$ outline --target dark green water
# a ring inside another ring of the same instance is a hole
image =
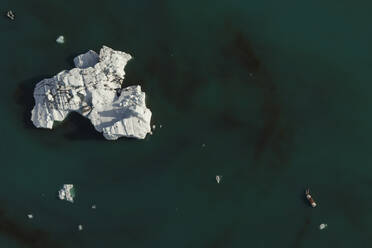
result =
[[[372,159],[370,148],[372,118],[371,81],[372,54],[371,1],[267,1],[188,1],[112,0],[100,1],[2,0],[1,10],[13,9],[16,14],[15,23],[3,17],[0,22],[1,72],[0,94],[1,128],[0,219],[0,247],[60,248],[91,247],[176,247],[180,248],[289,247],[297,248],[322,247],[371,247]],[[136,57],[127,66],[126,85],[140,83],[147,94],[147,103],[153,114],[153,123],[158,126],[154,134],[142,141],[123,139],[113,142],[104,140],[84,118],[74,115],[52,131],[34,129],[29,120],[33,103],[32,90],[37,82],[62,70],[72,68],[72,57],[89,49],[98,50],[103,45],[127,52]],[[77,187],[77,198],[74,204],[57,200],[56,192],[63,183],[74,183]],[[305,202],[303,192],[309,185],[320,207],[311,210]],[[54,42],[59,34],[65,35],[66,43],[61,46]],[[216,173],[224,176],[221,185],[215,182]],[[317,227],[324,222],[329,228],[321,232]],[[34,213],[34,220],[27,219],[27,213]],[[77,231],[78,224],[85,226],[82,232]],[[89,208],[95,203],[98,209]]]

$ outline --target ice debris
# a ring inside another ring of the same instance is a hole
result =
[[[75,194],[74,185],[72,184],[64,184],[62,189],[60,189],[58,193],[59,193],[59,197],[61,200],[65,200],[70,202],[73,203],[74,201]]]
[[[327,228],[328,225],[324,223],[322,223],[321,225],[320,223],[319,229],[322,230],[326,228]]]
[[[216,175],[216,180],[218,184],[219,184],[222,178],[222,176],[220,175]]]
[[[56,42],[59,44],[63,44],[65,41],[64,36],[61,35],[57,37]]]

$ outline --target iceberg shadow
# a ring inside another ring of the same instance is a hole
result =
[[[56,128],[65,130],[63,136],[67,139],[72,141],[81,140],[90,140],[105,141],[107,140],[103,137],[102,133],[96,131],[94,127],[91,123],[90,120],[76,112],[70,112],[66,118],[66,119]]]
[[[22,121],[24,125],[24,127],[28,129],[32,129],[36,128],[33,124],[31,120],[31,111],[33,108],[35,104],[35,102],[33,94],[36,84],[46,78],[50,78],[53,76],[51,75],[39,75],[41,76],[34,77],[20,82],[14,93],[14,95],[15,103],[21,107],[21,113]]]

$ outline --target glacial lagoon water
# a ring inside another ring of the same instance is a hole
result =
[[[63,248],[92,247],[191,247],[195,248],[240,247],[356,247],[369,247],[371,243],[372,200],[371,196],[372,174],[370,143],[372,136],[371,68],[372,36],[370,29],[372,4],[365,1],[274,1],[191,1],[111,0],[101,1],[3,0],[0,5],[3,12],[11,8],[17,16],[13,23],[5,17],[0,20],[1,70],[0,97],[1,128],[0,219],[0,247]],[[143,140],[121,139],[114,142],[107,141],[95,131],[89,121],[77,115],[72,115],[52,131],[35,129],[29,120],[33,103],[32,90],[37,82],[62,70],[71,68],[73,56],[91,49],[98,51],[103,44],[129,53],[135,57],[127,66],[125,84],[141,84],[147,95],[147,103],[153,114],[153,122],[157,127],[153,135]],[[58,200],[57,191],[65,182],[76,185],[76,198],[73,204]],[[304,199],[305,187],[310,188],[318,207],[312,210]],[[59,35],[66,37],[63,45],[54,42]],[[223,175],[220,185],[216,183],[215,175]],[[320,223],[328,224],[326,229],[319,231]],[[77,230],[80,223],[85,228],[81,231]],[[34,219],[26,218],[32,212]]]

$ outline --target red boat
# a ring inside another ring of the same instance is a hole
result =
[[[305,194],[307,199],[312,207],[315,208],[317,205],[314,200],[310,194],[310,190],[308,189],[306,189]]]

